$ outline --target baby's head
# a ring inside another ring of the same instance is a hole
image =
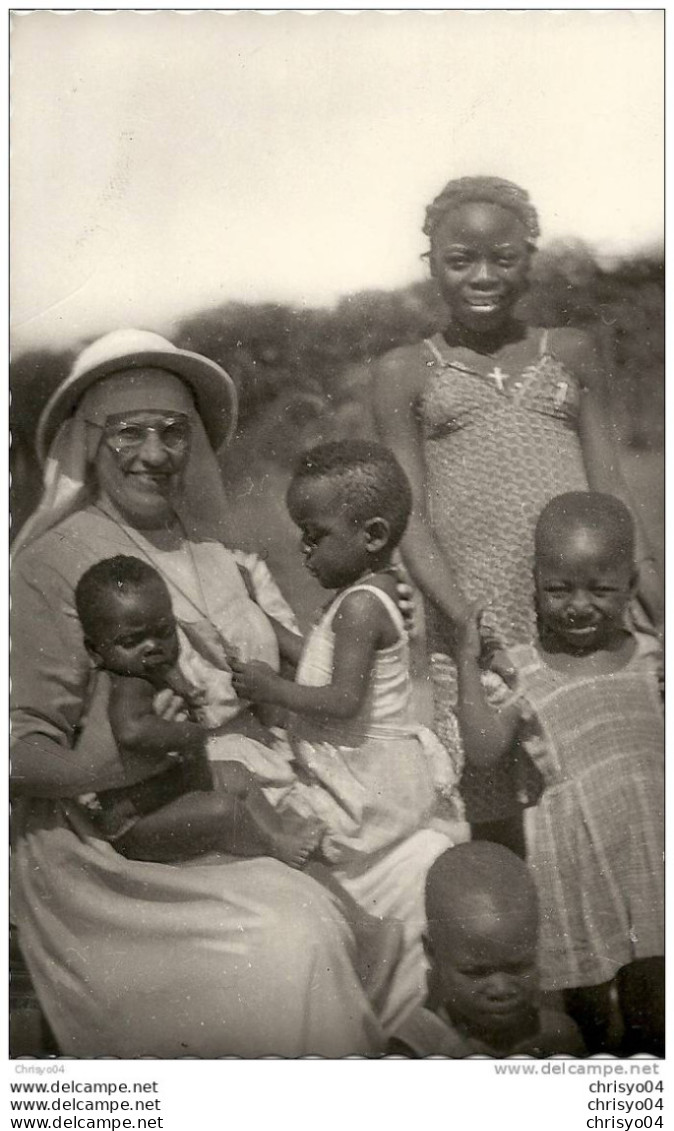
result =
[[[96,563],[82,575],[75,591],[76,608],[84,634],[87,651],[98,666],[119,675],[147,678],[159,676],[170,669],[178,659],[179,645],[169,592],[162,578],[151,566],[134,557],[120,555]]]
[[[514,307],[527,285],[531,257],[539,235],[538,217],[526,191],[509,181],[492,176],[472,176],[451,180],[427,208],[424,230],[430,241],[429,256],[431,271],[452,314],[452,321],[480,334],[496,331],[510,318]]]
[[[392,552],[402,537],[410,514],[412,501],[411,490],[407,477],[391,451],[382,445],[366,440],[343,440],[318,445],[305,453],[300,460],[288,490],[287,501],[290,515],[301,531],[307,567],[326,589],[341,588],[354,582],[366,572],[379,570],[389,564]]]
[[[538,1022],[538,971],[537,967],[538,909],[535,887],[526,864],[506,848],[489,842],[471,842],[448,849],[431,865],[426,882],[427,929],[425,943],[429,965],[429,1002],[432,1008],[444,1007],[453,1023],[465,1033],[504,1053],[535,1030]]]
[[[546,645],[573,653],[588,653],[604,648],[609,648],[622,638],[625,612],[635,591],[637,574],[634,558],[635,535],[632,517],[626,506],[613,496],[597,492],[574,492],[555,497],[543,510],[537,523],[535,537],[535,580],[539,629]]]

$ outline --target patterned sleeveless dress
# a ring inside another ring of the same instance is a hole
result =
[[[549,667],[534,644],[516,646],[508,652],[518,677],[515,692],[522,714],[522,740],[542,774],[546,787],[539,804],[526,813],[527,860],[539,890],[541,929],[539,948],[543,989],[552,990],[600,984],[612,979],[620,968],[636,959],[664,955],[664,723],[660,693],[661,655],[658,640],[643,634],[636,637],[636,650],[627,664],[617,672],[580,677]]]
[[[427,494],[427,507],[433,531],[452,565],[462,591],[469,600],[489,603],[485,620],[505,646],[532,639],[535,629],[533,574],[533,534],[538,514],[552,497],[568,491],[588,489],[577,428],[581,392],[577,381],[548,350],[547,331],[542,332],[537,360],[518,375],[502,373],[498,366],[487,376],[459,361],[440,333],[425,343],[429,373],[427,386],[416,407],[423,441]],[[494,771],[464,771],[461,787],[468,819],[473,822],[496,820],[514,815],[525,801],[536,780],[521,766],[505,759]],[[462,757],[453,710],[456,700],[455,668],[449,659],[444,617],[427,601],[426,618],[434,703],[434,729],[461,766]]]

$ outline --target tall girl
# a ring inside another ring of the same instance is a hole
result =
[[[427,210],[424,231],[430,240],[429,267],[449,310],[447,328],[427,341],[396,349],[380,360],[375,376],[375,409],[380,433],[396,452],[413,486],[414,507],[402,548],[409,570],[425,599],[437,733],[461,761],[452,709],[456,698],[456,672],[449,658],[455,650],[455,630],[469,603],[478,600],[488,606],[489,627],[507,645],[530,638],[534,627],[532,575],[534,523],[545,502],[560,492],[590,488],[614,492],[630,504],[619,470],[605,374],[591,336],[577,329],[544,330],[523,324],[516,315],[516,304],[527,287],[531,262],[539,234],[538,217],[524,189],[495,177],[468,177],[449,182]],[[487,770],[465,769],[461,788],[474,837],[499,841],[523,853],[521,805],[536,782],[514,756]],[[661,622],[662,596],[651,549],[640,527],[637,534],[638,592],[652,622]]]

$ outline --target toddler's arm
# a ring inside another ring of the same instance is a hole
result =
[[[195,753],[201,748],[206,736],[205,728],[195,723],[161,718],[155,713],[153,701],[157,693],[155,688],[146,680],[134,677],[113,677],[109,705],[109,716],[112,732],[120,750],[150,757],[163,758],[172,753],[188,755]]]
[[[361,707],[366,695],[375,652],[386,645],[385,633],[391,622],[381,602],[371,594],[361,591],[348,595],[342,602],[332,624],[335,639],[331,683],[324,686],[304,686],[281,678],[268,665],[260,663],[233,664],[233,685],[238,695],[255,702],[279,705],[296,713],[318,718],[345,719],[353,718]]]
[[[457,655],[458,698],[456,712],[467,760],[484,767],[493,764],[511,748],[519,726],[520,714],[516,706],[508,705],[500,709],[494,708],[489,702],[482,678],[482,668],[480,664],[482,645],[479,626],[480,610],[474,605],[459,635]]]

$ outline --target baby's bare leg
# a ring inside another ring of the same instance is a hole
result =
[[[114,847],[121,853],[131,859],[171,863],[214,852],[221,852],[245,857],[270,855],[269,839],[249,812],[246,800],[220,791],[196,791],[185,794],[152,813],[141,817],[130,830],[114,842]]]
[[[216,763],[215,780],[216,792],[222,791],[233,795],[244,804],[248,815],[267,841],[266,855],[271,855],[294,867],[302,868],[319,843],[323,828],[320,822],[308,821],[290,814],[280,814],[269,802],[253,775],[246,766],[237,762],[222,761]]]

